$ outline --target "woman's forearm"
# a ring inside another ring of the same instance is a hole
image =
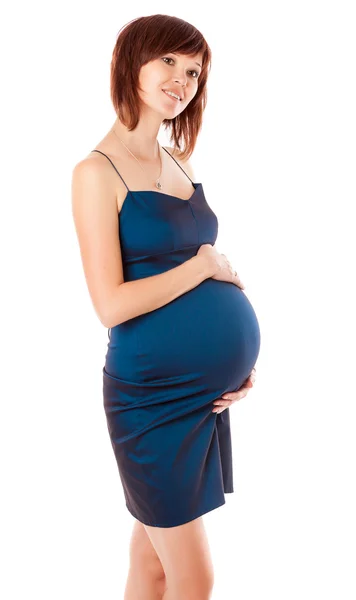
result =
[[[196,287],[206,279],[212,276],[211,266],[204,256],[195,256],[182,264],[163,273],[140,279],[122,283],[115,291],[105,318],[105,326],[111,328],[137,316],[150,312],[167,304],[176,298]]]

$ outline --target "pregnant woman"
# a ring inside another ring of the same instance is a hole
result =
[[[202,183],[196,183],[189,160],[201,129],[211,58],[210,48],[201,33],[191,24],[173,16],[153,15],[133,20],[120,31],[114,49],[111,66],[111,97],[117,117],[111,129],[90,153],[73,167],[72,198],[73,213],[88,290],[100,321],[108,328],[109,338],[103,373],[103,401],[110,438],[123,488],[127,510],[136,518],[130,549],[130,567],[124,600],[204,600],[210,598],[213,585],[213,570],[202,515],[224,504],[224,494],[233,492],[232,452],[229,413],[231,402],[243,397],[254,382],[254,367],[260,350],[260,334],[258,321],[237,274],[224,254],[220,254],[214,246],[218,231],[218,218],[208,203]],[[162,124],[170,130],[171,147],[161,147],[157,137]]]

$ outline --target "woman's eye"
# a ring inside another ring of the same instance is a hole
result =
[[[199,74],[196,70],[192,70],[194,71],[190,71],[190,73],[195,73],[195,74],[194,78],[198,78]],[[175,60],[169,57],[163,57],[162,59],[163,61],[167,60],[169,61],[173,61]]]

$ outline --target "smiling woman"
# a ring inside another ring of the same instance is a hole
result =
[[[113,51],[110,81],[112,103],[117,114],[121,114],[122,120],[130,131],[138,125],[141,106],[140,97],[141,88],[145,83],[145,77],[148,67],[150,74],[155,73],[157,85],[161,80],[160,90],[171,90],[180,96],[179,111],[171,116],[165,115],[162,121],[163,127],[171,132],[170,141],[180,159],[185,160],[190,157],[194,149],[202,124],[202,117],[207,101],[207,81],[211,66],[211,50],[201,33],[189,23],[180,19],[163,15],[154,15],[131,21],[120,31]],[[139,29],[140,42],[135,38]],[[154,32],[154,27],[158,28],[158,36]]]
[[[134,555],[125,600],[163,598],[164,586],[169,588],[165,600],[209,599],[212,582],[212,573],[209,549],[200,517],[225,503],[225,494],[234,492],[229,408],[216,414],[214,402],[225,393],[240,389],[249,376],[259,355],[260,335],[257,317],[237,275],[225,255],[217,251],[218,218],[208,202],[201,182],[195,183],[189,160],[196,143],[206,102],[206,86],[211,56],[209,46],[200,32],[186,21],[165,15],[154,15],[133,20],[121,32],[115,44],[111,67],[111,97],[118,117],[112,128],[90,155],[76,166],[73,176],[73,210],[88,288],[102,323],[110,329],[103,373],[103,400],[110,439],[122,483],[127,508],[151,542],[149,556]],[[162,149],[157,138],[162,123],[170,132],[171,146]],[[143,580],[147,589],[138,589]]]

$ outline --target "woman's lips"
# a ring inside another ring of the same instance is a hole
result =
[[[170,98],[174,101],[177,102],[181,102],[176,98],[174,97],[169,94],[168,94],[163,90],[162,90],[165,94],[166,96]]]

